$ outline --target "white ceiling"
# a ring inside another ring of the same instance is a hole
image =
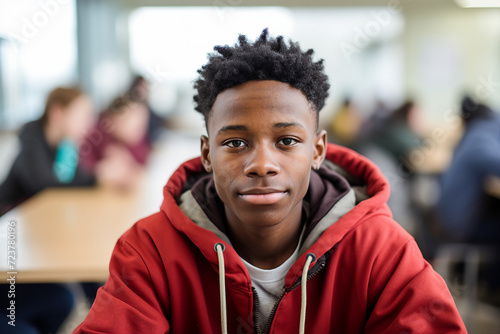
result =
[[[411,10],[420,8],[431,9],[447,7],[457,7],[455,0],[306,0],[216,0],[124,0],[114,0],[122,6],[134,7],[149,6],[233,6],[237,7],[254,6],[272,6],[295,7],[367,7],[395,5],[400,4],[406,9]]]

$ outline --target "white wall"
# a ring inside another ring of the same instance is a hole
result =
[[[451,113],[456,111],[463,93],[466,89],[474,97],[500,110],[500,9],[463,9],[458,7],[454,9],[438,10],[416,10],[405,13],[406,24],[404,42],[405,89],[415,97],[420,103],[428,121],[434,126],[451,120]],[[492,80],[495,86],[483,84]]]
[[[48,0],[44,1],[28,0],[11,1],[7,0],[0,0],[0,37],[4,38],[0,51],[0,61],[2,68],[2,75],[0,87],[5,95],[5,105],[0,110],[1,129],[10,128],[15,129],[25,122],[39,117],[43,110],[47,93],[57,86],[75,84],[77,80],[76,70],[77,62],[75,5],[73,0]]]

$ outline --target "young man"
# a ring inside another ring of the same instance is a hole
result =
[[[205,116],[208,135],[201,138],[201,157],[187,162],[176,171],[166,186],[161,211],[140,221],[121,237],[116,246],[110,264],[110,277],[99,293],[89,314],[76,333],[418,333],[466,333],[465,329],[444,281],[423,258],[414,240],[393,220],[386,204],[390,192],[388,182],[371,162],[348,149],[327,144],[325,131],[318,131],[318,113],[323,106],[329,86],[321,61],[313,63],[311,50],[304,53],[296,43],[285,44],[282,37],[270,38],[266,29],[255,43],[249,43],[244,35],[235,46],[219,46],[199,72],[201,78],[195,83],[197,110]]]

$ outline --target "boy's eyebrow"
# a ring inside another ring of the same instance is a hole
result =
[[[301,124],[297,122],[279,122],[281,123],[277,123],[273,126],[279,128],[296,127],[304,128],[305,127]]]
[[[219,129],[217,133],[218,135],[224,132],[233,131],[248,131],[248,127],[244,125],[226,125],[228,126],[224,126],[220,129]],[[281,122],[274,124],[275,129],[276,128],[280,128],[297,127],[303,128],[305,127],[301,124],[297,122]]]
[[[224,132],[231,131],[246,131],[249,129],[244,125],[226,125],[228,126],[223,126],[217,133],[218,135]]]

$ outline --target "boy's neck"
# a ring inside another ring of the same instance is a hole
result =
[[[295,209],[297,212],[292,213],[279,224],[269,227],[256,227],[247,225],[231,217],[227,217],[231,241],[238,254],[249,263],[261,269],[273,269],[279,266],[283,263],[292,255],[296,248],[299,240],[302,229],[302,204],[300,203]]]

